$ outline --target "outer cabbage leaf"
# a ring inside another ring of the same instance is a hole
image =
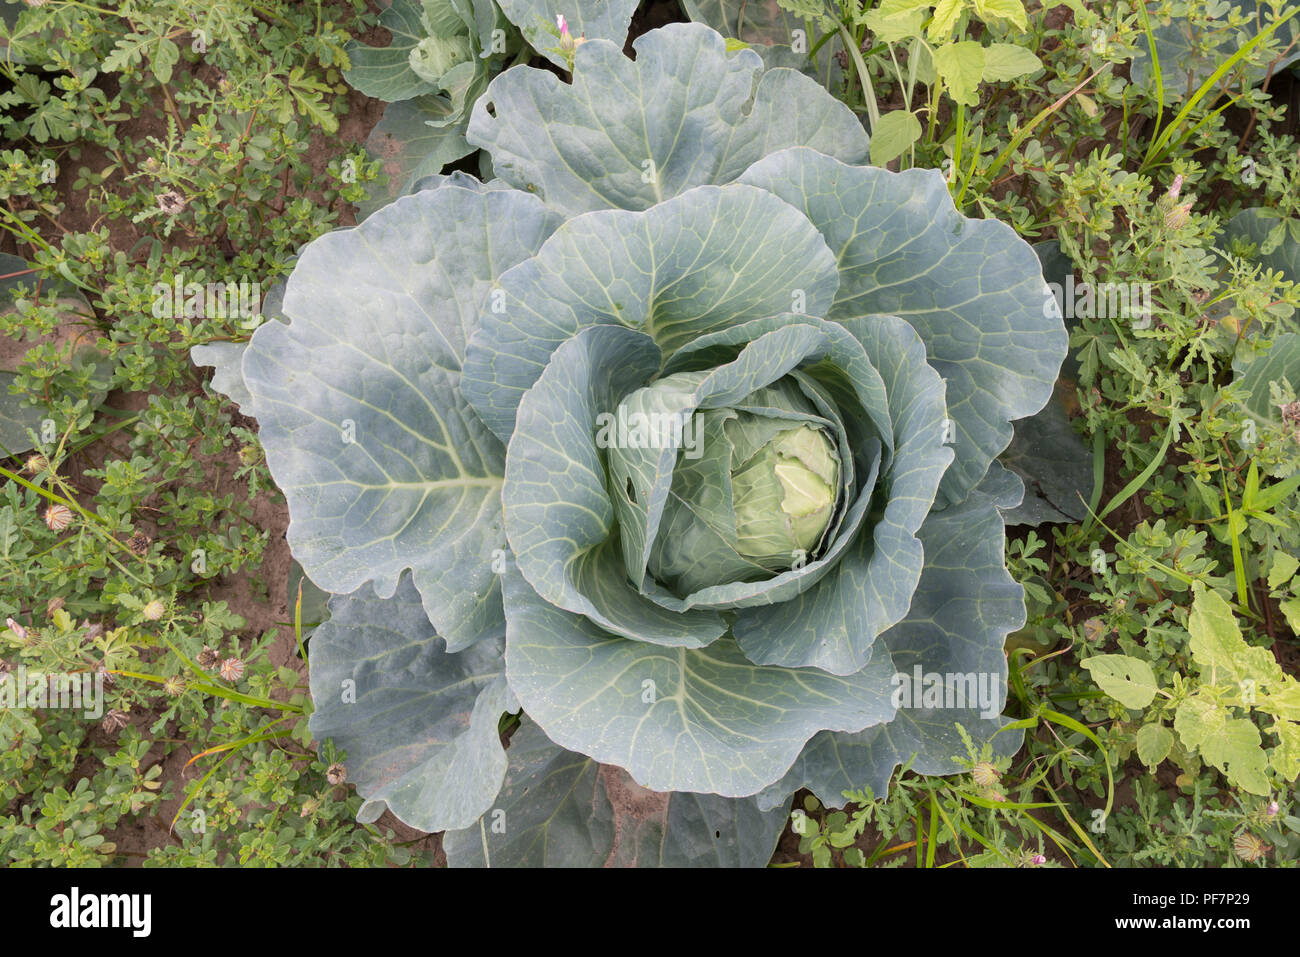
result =
[[[345,73],[346,82],[364,94],[390,103],[437,92],[439,86],[419,76],[410,66],[410,54],[427,35],[422,18],[422,8],[419,0],[393,0],[392,5],[381,13],[379,24],[392,33],[392,41],[388,47],[370,47],[353,40],[347,44],[346,51],[352,66]]]
[[[604,208],[644,209],[698,185],[729,183],[763,155],[792,146],[808,146],[852,163],[865,161],[869,141],[852,112],[806,76],[785,68],[763,71],[761,58],[748,49],[728,54],[722,36],[701,24],[671,24],[635,40],[636,60],[626,59],[618,45],[593,39],[577,47],[572,84],[565,84],[554,73],[529,68],[511,69],[496,78],[474,108],[467,139],[491,152],[496,173],[516,187],[540,194],[550,206],[571,215]]]
[[[587,619],[555,607],[538,596],[511,563],[507,568],[504,586],[507,611],[507,677],[525,710],[557,744],[626,769],[639,784],[654,790],[701,791],[733,798],[754,794],[781,777],[809,738],[822,729],[859,730],[893,718],[889,680],[895,669],[887,654],[879,650],[861,673],[839,678],[816,670],[754,666],[728,637],[701,649],[673,648],[613,636]]]
[[[557,15],[564,15],[571,36],[576,40],[584,36],[589,41],[600,39],[612,42],[621,48],[625,41],[632,16],[639,0],[498,0],[503,13],[520,31],[531,47],[556,66],[567,70],[569,65],[559,49],[560,42],[556,27]]]
[[[735,799],[695,793],[659,793],[640,788],[623,770],[565,750],[555,745],[527,718],[510,740],[506,781],[492,809],[477,825],[443,835],[443,846],[450,867],[573,867],[577,866],[652,867],[764,867],[769,860],[787,819],[783,806],[761,812],[754,798]]]
[[[353,229],[327,234],[306,247],[288,283],[284,310],[291,324],[268,323],[256,330],[243,361],[244,380],[252,394],[271,473],[289,501],[289,544],[309,577],[328,592],[349,594],[371,580],[380,598],[393,594],[402,571],[410,568],[430,619],[453,651],[502,630],[498,577],[490,570],[494,551],[505,546],[499,507],[505,449],[482,425],[459,393],[460,363],[482,301],[501,271],[535,252],[558,222],[536,199],[511,190],[474,191],[448,185],[400,199]]]
[[[872,167],[850,166],[809,149],[790,149],[767,157],[746,171],[739,180],[768,190],[800,209],[820,231],[839,263],[840,281],[835,303],[826,318],[841,320],[882,313],[903,318],[915,328],[926,345],[929,362],[947,382],[948,408],[956,457],[939,487],[942,505],[962,501],[1012,439],[1011,421],[1033,414],[1046,405],[1067,347],[1067,336],[1060,316],[1045,315],[1046,284],[1035,252],[1002,222],[962,218],[955,208],[941,173],[914,169],[899,174]]]
[[[682,0],[682,6],[691,20],[707,24],[722,34],[751,44],[768,65],[791,66],[814,77],[825,89],[837,94],[843,87],[843,69],[836,57],[844,48],[838,36],[823,42],[818,23],[805,21],[777,0]],[[808,53],[821,42],[815,58]],[[794,51],[797,44],[802,52]]]
[[[335,596],[330,602],[330,619],[315,629],[310,646],[311,688],[315,710],[309,723],[313,735],[346,751],[350,778],[365,799],[357,818],[364,823],[377,819],[387,806],[408,825],[428,831],[467,827],[490,807],[505,777],[507,760],[497,731],[502,712],[519,710],[504,679],[503,640],[488,639],[458,654],[449,654],[427,620],[410,576],[404,576],[393,598],[377,599],[368,587],[353,596]]]
[[[466,356],[462,391],[482,420],[504,442],[514,433],[515,412],[525,391],[535,383],[557,346],[584,327],[617,323],[648,333],[667,355],[701,335],[753,318],[787,312],[797,300],[814,316],[830,308],[837,282],[835,263],[819,234],[798,211],[766,192],[740,186],[700,187],[643,212],[605,210],[578,217],[560,227],[537,255],[501,276],[499,307],[486,311]]]
[[[1166,106],[1183,101],[1217,70],[1220,65],[1239,48],[1271,24],[1279,9],[1259,0],[1230,0],[1221,7],[1223,16],[1217,17],[1203,29],[1196,26],[1186,17],[1173,18],[1169,23],[1152,23]],[[1297,19],[1293,17],[1276,29],[1271,42],[1281,54],[1271,70],[1277,74],[1300,57],[1296,42],[1300,29]],[[1132,83],[1154,91],[1149,44],[1142,36],[1130,67]],[[1227,15],[1241,11],[1248,15],[1247,23],[1239,29],[1227,26]],[[1252,68],[1247,77],[1251,84],[1264,80],[1265,71]]]
[[[965,502],[931,514],[919,531],[927,560],[907,617],[881,636],[899,676],[911,682],[918,670],[923,679],[930,675],[974,675],[992,695],[974,707],[947,707],[961,702],[954,696],[941,707],[900,707],[895,718],[857,733],[822,732],[812,739],[782,780],[759,796],[763,808],[783,804],[794,790],[807,786],[826,806],[843,806],[842,791],[869,786],[875,795],[885,795],[894,768],[914,755],[913,769],[923,774],[944,775],[963,770],[954,758],[965,757],[966,750],[955,724],[961,723],[978,745],[991,737],[996,753],[1010,755],[1020,746],[1019,732],[997,732],[1008,722],[998,716],[1005,704],[1007,665],[1003,647],[1005,637],[1025,624],[1023,591],[1006,569],[1004,555],[1005,538],[999,508],[1013,507],[1024,490],[1016,477],[995,464],[986,480]],[[885,679],[891,695],[898,684]]]

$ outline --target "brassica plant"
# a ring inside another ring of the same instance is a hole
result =
[[[702,24],[676,24],[641,36],[632,61],[612,42],[590,39],[577,47],[571,84],[550,72],[516,67],[498,76],[474,108],[467,137],[490,154],[495,181],[448,176],[305,248],[286,286],[284,318],[260,326],[242,357],[242,375],[273,476],[289,501],[291,548],[311,580],[336,596],[310,644],[314,734],[343,748],[368,821],[387,808],[418,829],[443,830],[450,863],[765,863],[782,828],[790,794],[804,786],[835,807],[845,788],[884,790],[896,765],[935,775],[959,771],[963,732],[1006,753],[1004,636],[1024,623],[1022,591],[1006,571],[1000,508],[1018,502],[1021,483],[996,462],[1018,420],[1045,405],[1066,349],[1066,334],[1033,251],[1004,224],[959,216],[939,172],[873,169],[862,124],[810,77],[763,63]],[[503,714],[523,711],[507,753],[498,734]]]

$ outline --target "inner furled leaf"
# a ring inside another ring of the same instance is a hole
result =
[[[675,462],[670,491],[647,564],[652,579],[682,599],[703,589],[734,582],[762,580],[818,555],[843,495],[833,422],[816,415],[817,410],[788,376],[743,398],[737,408],[698,411]]]

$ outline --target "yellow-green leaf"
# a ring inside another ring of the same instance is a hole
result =
[[[1145,708],[1154,699],[1158,686],[1151,668],[1146,662],[1136,658],[1120,655],[1098,655],[1081,662],[1083,668],[1088,670],[1099,687],[1126,707],[1136,709]]]

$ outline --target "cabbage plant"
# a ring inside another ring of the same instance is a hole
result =
[[[1023,593],[1005,569],[1001,508],[1018,503],[1022,486],[996,462],[1018,420],[1046,404],[1066,349],[1066,333],[1033,251],[1004,224],[961,217],[939,172],[871,168],[862,124],[807,75],[773,67],[701,24],[674,24],[638,38],[634,60],[599,38],[577,45],[571,83],[548,71],[517,67],[498,76],[474,108],[467,138],[489,153],[497,180],[438,176],[351,228],[308,244],[287,283],[282,319],[261,325],[242,357],[242,378],[272,474],[289,502],[289,545],[310,579],[336,597],[310,644],[314,734],[343,748],[368,821],[387,808],[412,827],[441,831],[451,864],[765,864],[795,790],[805,786],[834,807],[846,788],[884,789],[900,762],[931,775],[959,771],[963,733],[1006,754],[1018,742],[1004,727],[1005,635],[1024,624]],[[522,713],[506,751],[499,733],[504,715]]]

